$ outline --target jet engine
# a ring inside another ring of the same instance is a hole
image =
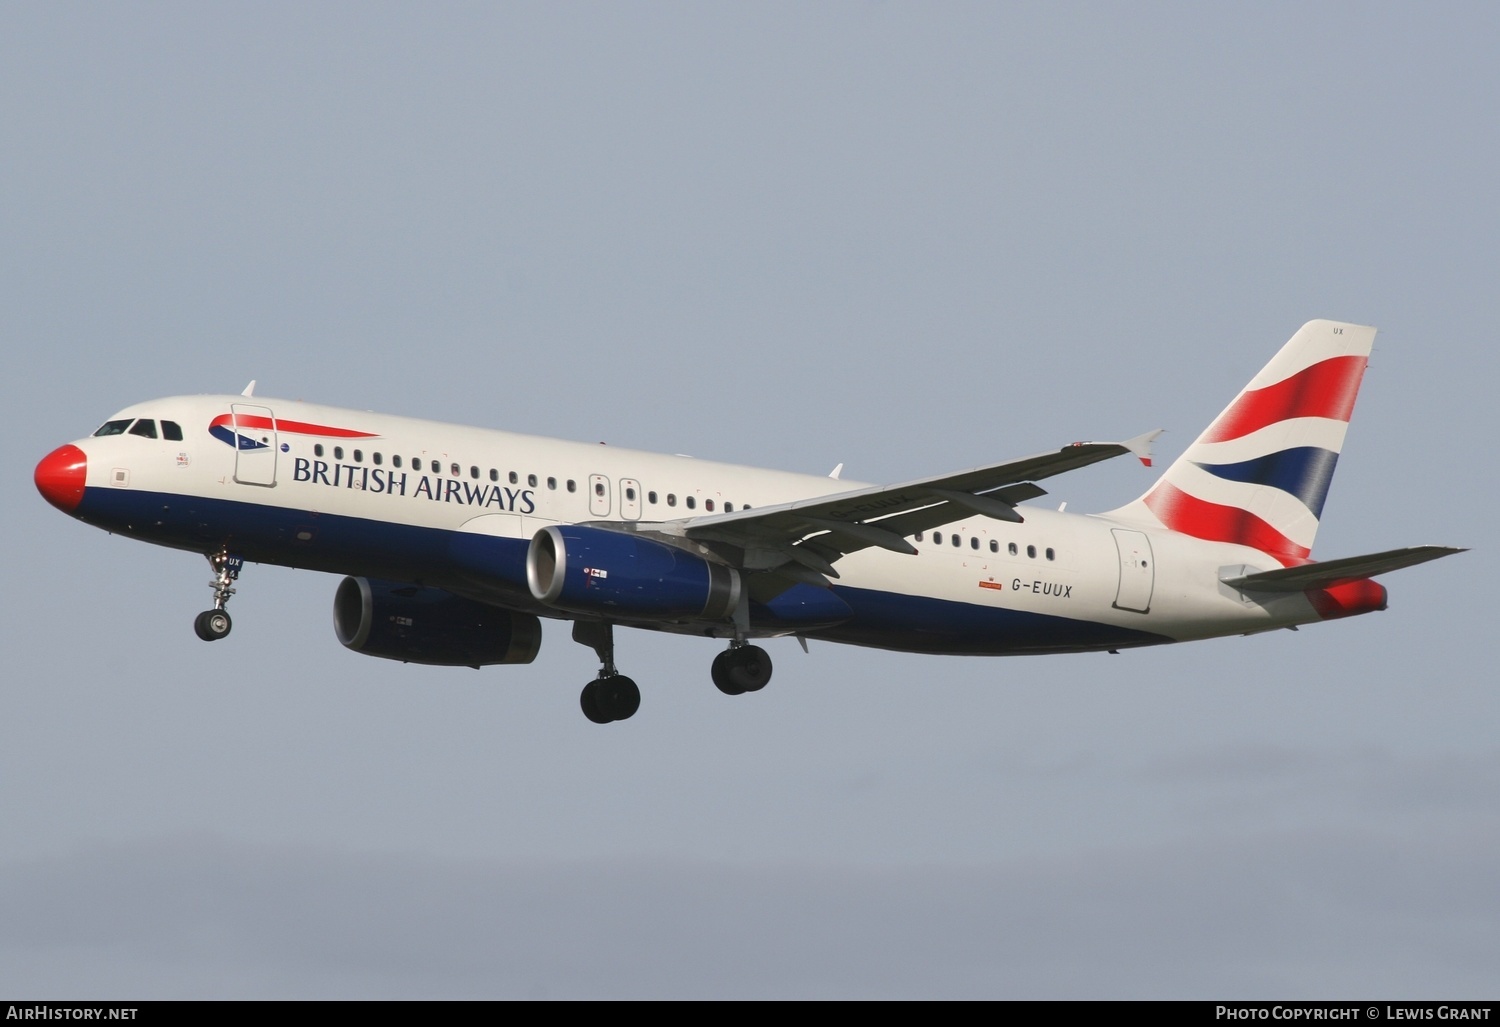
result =
[[[737,570],[709,561],[688,550],[626,532],[572,525],[555,525],[544,528],[533,537],[527,556],[527,581],[534,598],[559,610],[609,616],[613,619],[655,621],[728,620],[739,601],[741,582]]]
[[[489,665],[532,663],[541,643],[541,625],[537,616],[509,611],[456,596],[441,589],[375,579],[347,577],[339,584],[334,600],[334,624],[337,637],[345,647],[362,654],[420,664],[477,667]]]

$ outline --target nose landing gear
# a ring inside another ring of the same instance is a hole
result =
[[[209,583],[214,593],[214,607],[196,616],[194,624],[195,633],[204,641],[214,641],[226,637],[232,629],[232,621],[225,607],[229,599],[236,591],[233,586],[243,566],[243,560],[222,550],[206,556],[215,572],[215,578]]]

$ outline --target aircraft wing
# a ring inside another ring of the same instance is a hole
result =
[[[747,570],[768,570],[794,564],[820,575],[838,577],[832,565],[841,556],[873,546],[904,554],[917,553],[905,537],[959,519],[968,513],[1018,523],[1024,519],[1015,508],[1018,503],[1047,493],[1033,481],[1132,452],[1150,466],[1149,444],[1162,432],[1157,430],[1123,442],[1083,442],[1022,459],[886,486],[879,486],[765,507],[676,521],[675,532],[695,541],[732,546],[744,552],[735,562]]]
[[[1241,590],[1275,592],[1301,592],[1309,589],[1328,588],[1466,551],[1461,548],[1429,545],[1405,548],[1254,573],[1224,580],[1227,585]]]

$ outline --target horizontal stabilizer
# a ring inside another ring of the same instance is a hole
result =
[[[1466,551],[1462,548],[1439,546],[1416,546],[1377,553],[1266,571],[1225,579],[1224,583],[1236,589],[1273,592],[1299,592],[1311,589],[1324,589]]]

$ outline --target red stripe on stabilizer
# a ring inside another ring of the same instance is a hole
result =
[[[288,433],[344,438],[373,438],[378,436],[372,433],[290,420],[273,419],[258,415],[240,415],[236,418],[229,414],[218,415],[211,423],[210,427],[229,426],[236,422],[240,428],[251,429],[273,429]]]
[[[1200,441],[1217,442],[1239,438],[1279,421],[1302,417],[1322,417],[1348,422],[1367,361],[1364,356],[1342,356],[1328,359],[1313,365],[1271,386],[1243,393],[1207,430]]]
[[[1296,544],[1262,519],[1245,509],[1215,504],[1195,497],[1162,480],[1145,497],[1144,502],[1169,529],[1201,539],[1246,545],[1273,556],[1285,565],[1301,562],[1308,557],[1311,549]]]
[[[1387,609],[1387,593],[1385,587],[1370,579],[1361,579],[1321,589],[1311,589],[1305,593],[1321,619],[1334,619]]]

